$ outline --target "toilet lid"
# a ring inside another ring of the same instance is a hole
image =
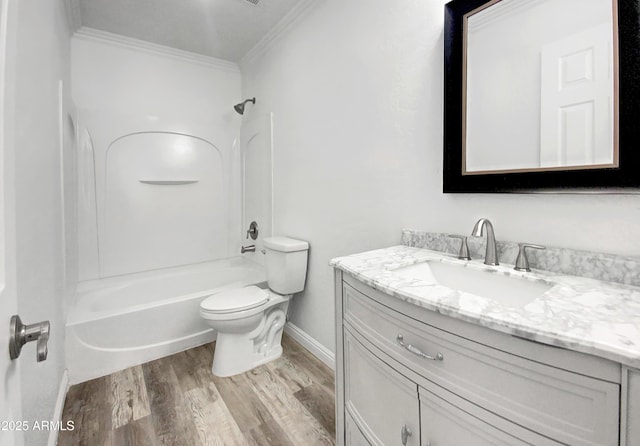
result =
[[[266,291],[255,286],[247,286],[247,287],[230,290],[215,294],[205,299],[200,306],[203,311],[214,313],[228,313],[245,310],[257,307],[267,302],[269,295]]]

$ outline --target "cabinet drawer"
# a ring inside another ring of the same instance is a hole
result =
[[[377,303],[349,286],[344,284],[344,319],[360,333],[392,358],[421,376],[475,404],[518,424],[562,443],[585,446],[618,445],[619,386],[614,384],[552,367],[498,350],[449,333],[412,319]],[[443,360],[432,360],[416,355],[418,350],[434,357],[441,353]],[[412,352],[401,346],[396,339],[401,333],[403,342],[412,346]]]
[[[417,385],[378,359],[345,329],[344,334],[345,404],[346,412],[352,417],[365,439],[374,446],[401,444],[401,432],[404,427],[411,433],[406,442],[406,446],[419,446],[419,409]]]

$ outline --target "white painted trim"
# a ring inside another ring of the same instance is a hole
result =
[[[300,0],[266,35],[243,56],[239,63],[240,67],[244,67],[252,63],[264,55],[305,15],[304,13],[313,5],[319,3],[319,0]]]
[[[335,370],[335,354],[305,332],[291,322],[287,322],[285,326],[284,331],[292,338],[308,350],[317,358],[333,370]]]
[[[64,151],[64,147],[65,141],[64,137],[65,119],[65,105],[64,101],[65,87],[64,81],[61,78],[58,82],[58,133],[59,139],[58,143],[59,147],[59,179],[61,203],[63,214],[61,229],[61,242],[62,275],[65,280],[65,294],[66,296],[67,274],[67,254],[66,250],[67,244],[66,230],[68,223],[65,217],[66,204],[68,199],[65,195],[64,178],[65,180],[64,169],[64,162],[66,158]]]
[[[62,376],[57,397],[53,415],[52,416],[51,421],[61,421],[63,409],[67,393],[69,386],[69,382],[68,371],[65,369]],[[57,443],[59,430],[57,429],[51,429],[48,437],[47,446],[56,446]]]
[[[149,42],[120,35],[83,26],[74,33],[74,38],[110,44],[132,50],[144,52],[172,58],[179,60],[198,64],[214,68],[235,72],[239,72],[239,67],[236,63],[225,60],[199,54]]]

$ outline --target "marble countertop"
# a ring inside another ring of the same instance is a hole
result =
[[[343,271],[372,287],[410,303],[436,312],[520,337],[551,345],[598,356],[636,368],[640,368],[640,288],[609,282],[536,270],[529,272],[514,271],[513,265],[486,266],[481,260],[461,261],[451,254],[400,245],[333,259],[330,265]],[[510,305],[491,299],[452,289],[425,279],[419,279],[399,274],[393,270],[425,261],[451,263],[467,268],[489,271],[494,274],[522,277],[527,280],[549,285],[549,289],[524,306]]]

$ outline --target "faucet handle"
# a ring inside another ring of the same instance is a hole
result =
[[[451,238],[456,238],[461,240],[461,244],[460,249],[458,255],[458,259],[463,260],[471,260],[467,241],[467,236],[452,234],[448,236]]]
[[[249,228],[246,233],[246,239],[249,239],[250,236],[252,240],[256,240],[258,236],[259,232],[257,223],[254,221],[252,221]]]
[[[539,249],[543,250],[546,249],[545,247],[540,245],[523,243],[519,243],[519,252],[516,260],[514,269],[518,271],[524,271],[528,272],[531,271],[526,253],[526,248],[530,248]]]

